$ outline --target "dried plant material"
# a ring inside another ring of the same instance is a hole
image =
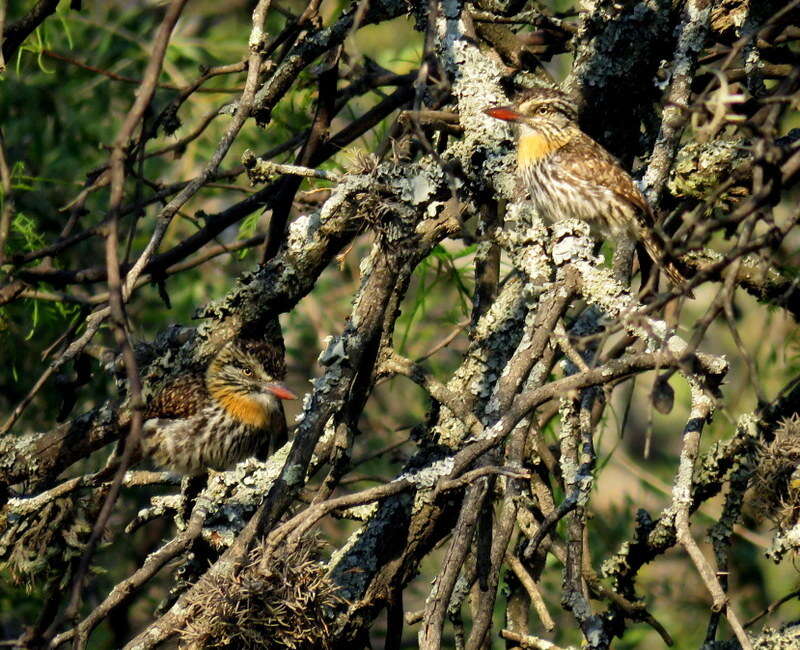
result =
[[[261,543],[251,552],[248,564],[233,577],[216,577],[202,586],[189,605],[189,621],[181,633],[181,647],[187,649],[214,648],[233,649],[306,648],[331,648],[332,644],[329,625],[334,607],[345,602],[337,593],[338,588],[326,574],[325,567],[315,560],[321,545],[317,539],[306,538],[303,543],[287,554],[266,555],[266,543]]]
[[[397,138],[391,138],[391,157],[394,164],[399,165],[413,159],[412,152],[413,139],[407,134]]]
[[[711,9],[710,24],[712,31],[727,41],[731,40],[738,37],[750,10],[750,0],[723,0],[714,4]]]
[[[751,483],[748,502],[755,516],[761,519],[766,518],[773,520],[780,530],[785,531],[797,523],[800,510],[800,478],[798,470],[800,463],[800,416],[795,415],[782,422],[775,432],[775,436],[771,443],[761,445],[758,451],[758,464]]]
[[[347,172],[353,174],[370,174],[376,171],[380,163],[379,158],[373,153],[359,149],[355,149],[350,152],[349,157],[345,162]]]
[[[61,586],[66,587],[72,574],[69,568],[72,560],[81,556],[92,530],[93,512],[89,512],[91,506],[88,498],[70,496],[50,501],[41,508],[23,516],[12,515],[0,523],[0,568],[7,569],[14,580],[30,587],[41,581],[59,577]]]
[[[742,104],[747,101],[747,97],[744,93],[735,91],[723,73],[715,69],[710,70],[718,79],[720,85],[703,104],[705,112],[696,112],[692,114],[691,122],[696,135],[696,139],[700,142],[707,142],[714,139],[721,130],[729,124],[741,124],[746,120],[746,116],[733,111],[733,107],[738,104]]]

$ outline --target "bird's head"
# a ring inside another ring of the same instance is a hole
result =
[[[242,348],[237,342],[229,342],[219,351],[210,364],[206,374],[206,384],[211,395],[226,404],[235,399],[258,403],[268,412],[278,407],[278,400],[296,399],[296,395],[281,381],[285,372],[282,360],[271,356],[261,358],[252,352]]]
[[[488,108],[485,113],[494,118],[514,123],[518,125],[520,137],[527,135],[537,135],[547,137],[556,137],[572,127],[576,128],[577,116],[577,109],[570,97],[563,92],[553,88],[538,87],[526,91],[519,95],[512,105]]]

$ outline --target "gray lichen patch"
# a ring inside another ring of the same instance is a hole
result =
[[[289,226],[287,236],[287,248],[290,250],[298,250],[302,248],[303,243],[310,241],[313,237],[314,233],[319,229],[322,223],[322,212],[313,212],[308,214],[297,217]]]
[[[778,629],[776,629],[766,626],[762,629],[760,635],[753,640],[753,650],[800,650],[800,625],[796,624],[788,624]],[[709,650],[717,650],[713,648]]]
[[[449,456],[448,457],[435,461],[425,467],[407,471],[399,475],[398,479],[407,480],[419,488],[432,488],[443,477],[447,476],[452,472],[454,465],[454,461],[453,457]]]
[[[595,243],[590,234],[591,230],[589,224],[583,220],[573,219],[564,219],[555,222],[552,227],[551,256],[556,265],[560,266],[572,262],[585,261],[599,266],[604,261],[600,258],[596,258],[591,252]]]
[[[513,137],[508,125],[485,114],[485,109],[507,103],[508,99],[504,94],[500,85],[501,71],[499,62],[486,56],[471,39],[465,37],[465,27],[459,14],[460,8],[456,2],[449,2],[453,5],[450,12],[445,10],[436,23],[437,45],[441,58],[453,80],[453,91],[457,99],[459,120],[464,129],[464,136],[461,142],[450,148],[450,153],[460,161],[461,167],[473,176],[477,182],[490,184],[498,196],[510,199],[514,198],[516,183],[514,175],[515,162],[511,154],[510,144]]]
[[[287,443],[265,462],[250,458],[243,461],[230,471],[213,473],[210,477],[207,486],[198,497],[198,500],[208,504],[208,512],[202,536],[216,547],[226,547],[231,544],[279,475],[291,447],[291,443]]]
[[[525,274],[532,284],[526,288],[533,294],[551,277],[551,261],[545,244],[549,239],[549,233],[543,220],[536,215],[530,202],[524,200],[512,202],[507,206],[504,225],[504,230],[497,234],[498,243],[508,252],[515,267]]]
[[[42,439],[43,433],[30,433],[18,435],[7,435],[0,438],[0,467],[4,472],[8,472],[22,460],[28,463],[34,463],[31,467],[31,472],[36,473],[35,463],[35,459],[30,458],[30,450],[34,448],[38,440]]]

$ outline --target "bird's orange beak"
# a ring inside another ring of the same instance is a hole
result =
[[[507,106],[502,106],[500,107],[496,107],[485,109],[484,112],[491,117],[506,121],[517,121],[524,116],[512,108]]]
[[[297,399],[297,395],[295,394],[283,383],[276,382],[267,384],[263,387],[278,398],[284,400],[290,400]]]

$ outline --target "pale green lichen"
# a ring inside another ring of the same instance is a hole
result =
[[[743,140],[716,140],[708,143],[690,142],[681,147],[670,171],[667,188],[675,196],[704,200],[719,189],[723,180],[728,179],[737,166],[749,158],[751,153]],[[735,185],[716,198],[718,205],[724,206],[726,201],[732,198],[739,198],[744,194],[744,189]]]

